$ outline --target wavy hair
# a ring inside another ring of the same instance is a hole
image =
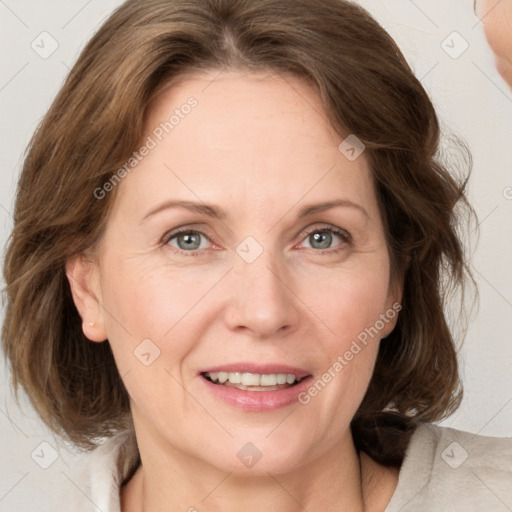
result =
[[[363,8],[344,0],[128,0],[114,12],[87,44],[30,142],[18,184],[12,231],[4,261],[6,312],[2,333],[4,351],[11,365],[14,390],[21,386],[44,421],[56,432],[85,449],[95,446],[98,439],[126,428],[130,421],[129,398],[116,367],[109,343],[90,343],[84,335],[65,272],[66,260],[93,247],[100,239],[117,190],[98,201],[94,193],[123,165],[144,138],[144,118],[156,95],[189,71],[233,69],[266,70],[306,80],[319,94],[329,121],[339,134],[355,134],[366,146],[365,155],[369,162],[386,231],[392,278],[404,280],[402,307],[395,330],[381,343],[372,380],[351,425],[356,446],[384,465],[400,465],[411,434],[420,422],[433,422],[451,415],[462,399],[455,340],[446,320],[447,291],[462,290],[470,275],[458,226],[474,213],[465,197],[468,172],[458,175],[440,156],[440,127],[432,102],[392,38]],[[464,144],[460,143],[463,167],[471,168],[471,157]]]

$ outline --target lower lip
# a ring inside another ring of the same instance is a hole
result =
[[[298,397],[300,393],[306,391],[310,384],[311,376],[302,379],[300,383],[284,389],[273,391],[252,391],[242,390],[232,387],[215,384],[200,375],[199,377],[213,394],[217,397],[230,405],[242,410],[250,412],[259,412],[270,411],[286,407],[298,402]]]

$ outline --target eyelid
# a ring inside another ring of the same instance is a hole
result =
[[[303,230],[300,234],[301,238],[305,238],[309,235],[314,232],[321,231],[331,231],[343,237],[349,242],[352,238],[349,232],[337,226],[331,224],[323,223],[316,223],[315,225],[309,226]]]
[[[308,237],[311,233],[326,231],[330,231],[341,238],[342,242],[336,246],[324,249],[318,250],[311,248],[305,248],[308,249],[312,249],[316,253],[321,254],[338,252],[342,250],[339,246],[352,243],[352,237],[350,233],[344,229],[334,225],[325,223],[320,226],[318,223],[308,227],[301,232],[300,236],[301,240],[300,240],[299,244],[302,244]]]
[[[189,225],[185,225],[178,227],[172,229],[166,232],[161,238],[160,242],[164,244],[168,243],[171,239],[180,234],[185,233],[192,232],[201,234],[210,240],[210,241],[215,242],[215,237],[208,233],[207,234],[207,230],[200,228],[196,228],[197,224],[191,224]]]
[[[208,253],[206,249],[198,249],[187,251],[171,246],[170,241],[181,234],[190,232],[199,234],[208,239],[211,244],[218,245],[213,238],[202,230],[193,228],[192,225],[186,225],[170,230],[164,234],[160,241],[160,245],[165,248],[166,247],[177,256],[192,257],[198,257],[203,256]]]
[[[327,231],[331,231],[342,239],[344,243],[351,243],[352,238],[349,232],[337,226],[326,223],[316,223],[301,230],[299,234],[300,239],[299,244],[303,243],[309,235],[315,232]],[[199,234],[207,238],[213,245],[218,245],[213,237],[202,229],[194,228],[194,224],[190,224],[175,228],[165,233],[161,240],[161,245],[168,245],[171,240],[182,233],[188,233],[190,232]],[[188,256],[195,256],[205,254],[206,249],[199,249],[188,251],[181,250],[171,246],[173,250],[180,254],[185,254]],[[313,248],[313,251],[318,253],[337,252],[336,246],[332,248],[322,249],[318,250]]]

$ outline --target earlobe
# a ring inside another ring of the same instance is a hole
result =
[[[97,267],[92,261],[87,260],[82,254],[74,257],[66,262],[66,273],[75,305],[82,320],[82,329],[86,337],[90,340],[96,342],[104,342],[107,338],[103,315],[103,309],[101,306],[101,295],[97,281]]]
[[[388,337],[395,328],[398,320],[398,315],[402,308],[403,286],[403,279],[395,279],[390,284],[388,292],[388,297],[386,307],[387,308],[384,314],[384,320],[385,326],[381,331],[382,335],[381,339]]]
[[[380,319],[376,324],[380,323],[379,327],[380,335],[380,340],[385,340],[394,330],[396,326],[398,319],[399,312],[402,308],[400,302],[394,302],[390,308],[389,306],[384,313],[380,315]]]

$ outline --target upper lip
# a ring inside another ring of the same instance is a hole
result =
[[[279,373],[288,374],[292,374],[301,379],[302,379],[312,374],[304,369],[276,363],[263,364],[258,364],[247,362],[240,362],[238,363],[233,363],[214,366],[203,369],[198,372],[200,374],[207,373],[228,372],[226,373],[234,372],[258,374],[275,374]]]

